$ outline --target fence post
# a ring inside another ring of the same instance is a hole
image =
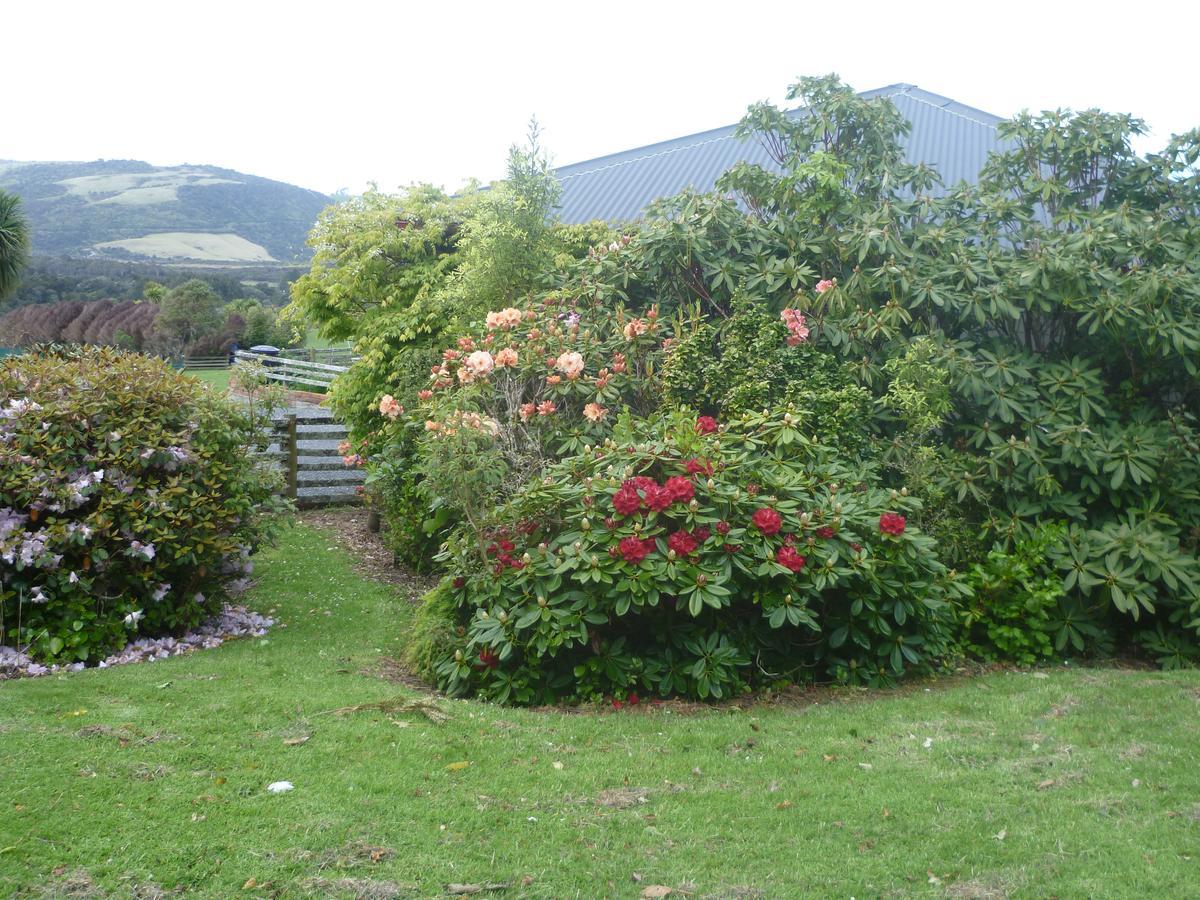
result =
[[[288,496],[295,501],[297,496],[298,464],[297,419],[296,414],[290,414],[287,419],[288,460],[287,465],[287,484]]]

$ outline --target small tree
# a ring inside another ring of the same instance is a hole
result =
[[[0,301],[4,300],[15,291],[21,272],[28,260],[29,252],[29,231],[28,224],[21,210],[20,199],[15,195],[0,191]]]
[[[191,279],[170,290],[162,299],[157,320],[159,330],[172,339],[177,346],[185,347],[199,338],[215,333],[222,325],[221,300],[208,284],[199,279]]]

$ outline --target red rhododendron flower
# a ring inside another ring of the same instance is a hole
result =
[[[879,528],[882,533],[898,536],[904,532],[906,527],[906,520],[904,516],[892,512],[888,512],[881,515],[879,522]]]
[[[461,576],[456,576],[453,580],[452,584],[455,589],[461,589],[465,584],[465,578]]]
[[[501,539],[498,543],[499,549],[506,554],[511,554],[515,548],[514,544],[511,540],[505,539]]]
[[[631,516],[638,512],[641,506],[641,498],[636,490],[631,488],[626,482],[614,495],[612,499],[613,509],[622,516]]]
[[[623,702],[618,699],[614,698],[612,701],[612,705],[615,710],[618,710],[622,709],[624,705]]]
[[[725,521],[719,521],[716,526],[716,531],[721,535],[727,535],[731,529],[731,527],[729,523]]]
[[[752,515],[752,522],[763,535],[772,535],[778,533],[782,526],[782,518],[778,512],[769,508],[760,508]]]
[[[516,570],[522,570],[525,566],[525,562],[520,559],[514,559],[509,562],[510,567]]]
[[[698,541],[693,535],[686,531],[681,530],[672,533],[669,537],[667,543],[669,549],[675,551],[678,556],[687,556],[696,551],[698,545]]]
[[[687,460],[686,467],[686,471],[691,475],[703,474],[709,476],[713,475],[713,467],[711,462],[695,458]]]
[[[705,435],[710,434],[718,430],[718,423],[712,416],[700,416],[696,421],[695,430],[698,434]]]
[[[694,484],[687,478],[680,476],[675,476],[667,479],[664,486],[674,502],[686,503],[694,497],[695,491]]]
[[[498,667],[500,663],[500,659],[498,655],[486,649],[481,649],[479,655],[479,659],[483,666],[494,669]]]
[[[651,487],[656,487],[657,483],[654,479],[647,476],[636,476],[623,482],[623,486],[630,486],[635,490],[640,491],[644,491]]]
[[[856,542],[850,544],[852,550],[856,553],[862,552],[862,545]]]
[[[668,508],[674,502],[674,498],[671,493],[667,488],[653,484],[645,489],[645,493],[644,501],[647,508],[653,511],[660,512]]]
[[[806,563],[806,559],[797,552],[794,547],[788,546],[781,546],[776,553],[776,562],[795,573],[800,571]]]
[[[707,527],[702,527],[694,529],[693,534],[698,542],[704,542],[710,537],[711,533]]]
[[[615,528],[617,523],[615,519],[611,517],[607,517],[603,520],[606,528],[611,530]]]
[[[639,565],[655,548],[655,543],[653,539],[640,539],[634,536],[630,536],[621,540],[618,546],[619,552],[625,561],[633,565]]]
[[[728,553],[735,554],[740,550],[740,545],[725,543],[723,546],[723,550]]]
[[[628,695],[626,702],[631,706],[635,706],[640,703],[640,699],[636,693],[632,693]]]
[[[828,539],[834,537],[834,531],[832,527],[825,526],[817,529],[816,534],[819,538]]]

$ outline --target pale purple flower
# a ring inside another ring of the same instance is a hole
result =
[[[0,510],[0,540],[6,538],[25,522],[26,516],[18,513],[11,508],[5,507]]]
[[[70,584],[75,584],[79,583],[79,577],[75,571],[71,571],[69,575],[68,580]]]
[[[126,615],[123,620],[126,625],[132,627],[136,627],[139,622],[144,618],[144,612],[141,610],[135,610]]]
[[[194,596],[194,601],[198,604],[205,604],[206,599],[203,593],[197,592]]]
[[[166,583],[159,583],[152,595],[152,600],[157,603],[163,599],[170,590],[170,585]]]
[[[36,604],[44,604],[48,602],[49,598],[44,592],[42,586],[34,586],[31,591],[29,597],[29,602]]]
[[[138,540],[132,541],[128,552],[132,556],[139,556],[146,561],[150,561],[154,559],[156,550],[153,543],[143,543]]]

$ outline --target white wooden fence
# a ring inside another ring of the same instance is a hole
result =
[[[238,361],[256,362],[262,364],[268,378],[299,389],[314,388],[326,390],[337,376],[347,370],[349,366],[343,366],[251,352],[244,350],[238,350],[235,355]]]

